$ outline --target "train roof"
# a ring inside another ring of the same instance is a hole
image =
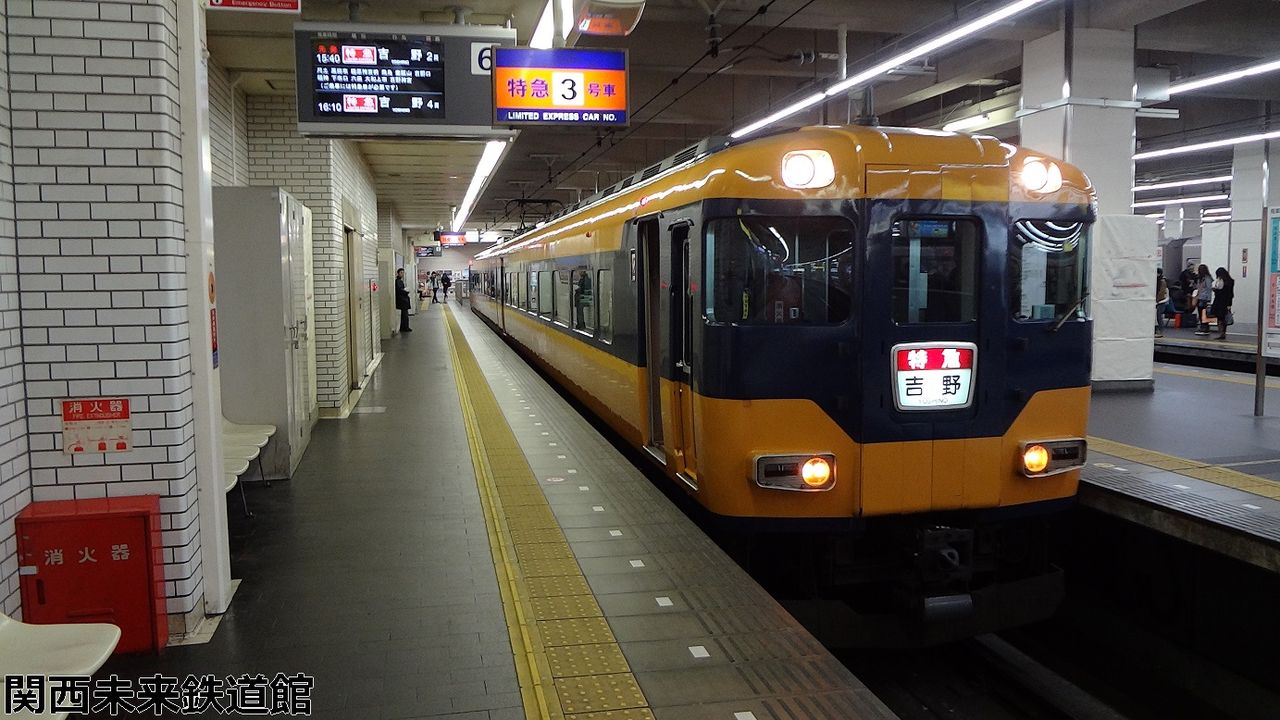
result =
[[[567,206],[534,228],[485,250],[478,257],[502,254],[535,233],[540,236],[557,233],[564,220],[585,210],[639,189],[675,172],[689,168],[710,157],[727,151],[755,146],[774,146],[781,151],[801,138],[821,143],[840,141],[852,142],[864,163],[917,164],[924,158],[929,165],[936,163],[993,167],[1009,165],[1014,157],[1029,152],[991,136],[916,128],[854,125],[840,126],[827,125],[792,128],[755,135],[739,142],[720,136],[708,137],[603,189],[580,201]],[[1092,189],[1082,172],[1060,162],[1066,174],[1078,179],[1077,185],[1091,194]],[[908,148],[899,144],[908,138],[911,142]]]

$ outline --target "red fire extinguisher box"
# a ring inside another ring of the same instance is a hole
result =
[[[163,558],[158,495],[61,501],[33,502],[16,516],[21,599],[24,621],[39,624],[87,622],[105,622],[117,625],[123,631],[116,653],[159,651],[167,644],[168,631],[163,574]]]

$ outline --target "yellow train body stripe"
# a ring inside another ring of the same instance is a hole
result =
[[[688,385],[663,379],[659,383],[663,401],[661,423],[668,460],[665,473],[674,479],[679,471],[697,480],[697,501],[715,514],[739,517],[835,518],[1009,506],[1074,496],[1078,488],[1079,470],[1035,479],[1023,476],[1019,463],[1022,442],[1086,436],[1090,388],[1050,389],[1035,393],[1003,436],[858,444],[814,401],[803,399],[721,399],[694,394]],[[649,444],[647,413],[647,371],[555,329],[527,313],[505,307],[506,332],[532,355],[537,363],[635,447]],[[754,484],[754,459],[761,454],[835,453],[837,482],[829,492],[803,493],[762,489]],[[484,297],[482,311],[497,312],[497,303]],[[684,406],[679,414],[672,411],[678,398]]]
[[[654,717],[586,581],[515,436],[501,410],[448,304],[444,308],[449,349],[482,505],[526,718],[577,720],[581,718],[650,718]]]

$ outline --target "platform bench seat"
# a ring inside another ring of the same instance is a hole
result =
[[[112,654],[121,636],[121,630],[116,625],[99,623],[75,623],[40,625],[23,623],[0,613],[0,665],[6,674],[56,676],[90,676],[100,668]],[[66,718],[68,713],[32,713],[25,710],[10,717],[21,718]],[[50,707],[51,684],[46,683],[44,707]]]

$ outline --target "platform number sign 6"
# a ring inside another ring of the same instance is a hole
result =
[[[575,106],[582,107],[585,103],[585,78],[582,72],[553,72],[552,76],[553,96],[553,106]]]
[[[471,70],[472,74],[481,75],[487,75],[491,74],[493,63],[493,45],[486,43],[471,43]]]

